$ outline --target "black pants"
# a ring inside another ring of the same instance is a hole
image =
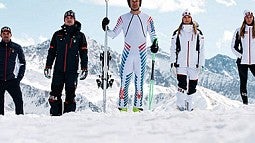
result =
[[[247,85],[248,73],[248,69],[250,69],[250,70],[254,77],[255,75],[255,65],[251,65],[237,64],[239,74],[240,80],[240,92],[241,94],[246,93],[247,93]]]
[[[182,75],[178,74],[177,77],[178,83],[178,87],[183,88],[181,89],[187,90],[187,77],[186,75]],[[190,95],[195,93],[196,92],[196,88],[198,81],[199,80],[189,80],[188,90],[187,94]]]
[[[50,106],[51,104],[50,114],[54,116],[62,115],[62,99],[61,101],[62,92],[65,85],[65,94],[66,96],[64,106],[64,113],[66,112],[70,112],[75,111],[76,107],[76,104],[74,99],[76,95],[75,96],[75,92],[77,85],[77,83],[78,73],[54,73],[53,76],[51,87],[50,97],[51,96],[53,96],[57,98],[58,100],[49,100]]]
[[[54,72],[51,86],[51,90],[50,95],[56,97],[58,97],[60,99],[62,94],[62,90],[63,90],[65,84],[65,91],[66,97],[65,101],[68,102],[73,101],[75,97],[75,92],[77,85],[77,83],[78,73],[55,73]]]
[[[22,93],[20,87],[20,81],[16,80],[18,79],[14,79],[12,80],[4,81],[0,81],[0,114],[3,115],[4,115],[4,97],[5,91],[7,91],[13,99],[15,106],[15,112],[17,115],[22,114],[24,114],[23,108],[23,104]]]

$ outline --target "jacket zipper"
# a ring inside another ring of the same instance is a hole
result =
[[[249,28],[249,46],[248,50],[249,60],[249,64],[251,64],[251,28]]]
[[[189,67],[189,55],[190,45],[190,41],[188,41],[188,45],[187,56],[187,67]]]
[[[7,48],[8,50],[7,43],[5,47],[6,48],[5,52],[6,50],[5,55],[5,59],[4,72],[4,81],[8,80],[6,79],[7,69],[7,64],[8,56],[8,52]]]
[[[65,51],[64,65],[64,72],[66,72],[66,68],[67,54],[68,48],[68,44],[66,44]]]

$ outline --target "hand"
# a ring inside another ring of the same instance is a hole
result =
[[[106,26],[109,24],[110,20],[106,17],[102,20],[102,29],[105,31],[106,30]],[[108,30],[108,29],[107,28],[107,30]]]
[[[174,64],[175,63],[171,63],[171,72],[173,76],[176,76],[177,74],[177,70]]]
[[[152,54],[153,53],[157,53],[159,48],[158,46],[158,42],[157,39],[154,39],[154,40],[151,46],[150,46]]]
[[[86,69],[84,70],[82,70],[80,76],[80,80],[82,80],[86,79],[86,78],[88,74],[88,70]]]
[[[50,79],[51,77],[51,69],[49,68],[45,68],[44,70],[44,74],[46,78]]]

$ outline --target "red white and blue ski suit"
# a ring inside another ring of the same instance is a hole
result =
[[[142,12],[136,15],[129,12],[119,17],[116,25],[113,30],[108,30],[108,36],[115,38],[122,31],[124,35],[124,47],[122,55],[120,70],[121,81],[121,85],[119,95],[119,108],[126,108],[128,101],[128,89],[133,72],[135,76],[134,80],[135,84],[135,90],[134,107],[138,107],[138,108],[142,106],[143,92],[143,86],[146,64],[147,50],[146,46],[146,42],[147,32],[149,33],[151,42],[156,38],[154,23],[150,16]]]

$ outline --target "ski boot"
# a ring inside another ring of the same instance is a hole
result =
[[[189,111],[193,111],[193,106],[192,99],[192,95],[187,95],[187,97],[185,101],[185,110]]]
[[[243,102],[243,104],[248,105],[248,98],[247,93],[241,93],[241,97]]]
[[[124,108],[119,107],[118,110],[121,112],[127,112],[128,109],[124,107]]]
[[[57,97],[51,96],[50,96],[48,100],[51,107],[50,108],[50,115],[53,116],[61,116],[62,114],[62,99]]]
[[[133,112],[142,112],[143,110],[143,108],[133,107]]]
[[[76,102],[74,101],[68,102],[70,101],[65,101],[64,104],[64,113],[73,112],[75,112],[76,108]]]
[[[180,88],[178,88],[178,92],[176,94],[176,101],[177,109],[181,111],[183,111],[187,108],[185,108],[185,103],[187,96],[186,91],[184,89]]]

